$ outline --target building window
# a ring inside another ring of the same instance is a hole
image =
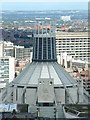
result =
[[[46,51],[47,53],[46,48],[46,38],[43,38],[43,59],[44,59],[48,58],[46,57],[47,55]]]
[[[38,45],[38,38],[36,38],[36,47],[35,45],[36,50],[35,55],[35,59],[37,59],[37,55]]]
[[[48,38],[48,59],[51,59],[51,47],[50,38]]]
[[[40,38],[39,41],[39,59],[42,59],[42,38]]]
[[[52,37],[52,59],[54,59],[54,39]]]

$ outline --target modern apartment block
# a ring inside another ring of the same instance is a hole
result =
[[[6,84],[10,83],[14,78],[15,74],[15,66],[13,54],[13,43],[9,42],[6,42],[0,41],[0,88],[2,88],[6,86]]]
[[[61,53],[67,52],[67,55],[71,55],[73,57],[71,58],[76,58],[84,60],[86,60],[90,59],[89,55],[90,53],[88,51],[88,46],[89,42],[88,37],[88,33],[84,32],[78,32],[80,33],[74,32],[57,32],[56,35],[56,45],[57,55],[61,55]]]
[[[4,46],[3,51],[4,49],[4,56],[9,56],[13,57],[14,55],[14,47],[13,43],[8,41],[9,42],[4,41],[3,46]]]
[[[3,41],[0,41],[0,57],[4,56],[3,55]]]
[[[61,20],[66,21],[70,21],[71,20],[71,16],[61,16]]]
[[[1,41],[0,44],[0,57],[5,56],[9,56],[13,57],[18,60],[25,59],[31,59],[32,50],[33,48],[29,47],[31,48],[26,48],[23,46],[18,46],[20,45],[17,46],[12,43],[13,42],[7,41],[9,42],[3,41]]]
[[[6,87],[5,86],[6,84],[11,82],[14,78],[15,74],[15,67],[14,62],[14,58],[9,56],[10,57],[0,57],[0,88]]]
[[[24,46],[14,46],[14,55],[15,59],[19,60],[24,59],[30,59],[31,57],[32,49],[34,48],[24,48]]]
[[[24,53],[24,46],[14,46],[14,55],[15,59],[23,59]]]
[[[32,52],[33,48],[31,47],[29,48],[25,48],[24,51],[24,58],[27,59],[32,59]]]

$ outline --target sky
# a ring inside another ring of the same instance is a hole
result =
[[[13,11],[24,10],[22,11],[29,10],[88,10],[88,0],[63,0],[63,2],[60,1],[62,0],[1,0],[1,9],[4,10],[9,10]]]
[[[0,0],[2,2],[62,2],[62,0]],[[89,2],[89,0],[63,0],[63,2],[68,2],[66,1],[71,2]]]

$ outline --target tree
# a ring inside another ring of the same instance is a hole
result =
[[[69,32],[74,32],[74,29],[73,28],[69,28],[68,31]]]

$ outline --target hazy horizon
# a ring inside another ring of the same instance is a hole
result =
[[[88,10],[88,3],[86,2],[55,2],[57,3],[53,2],[32,2],[34,3],[28,2],[15,2],[17,3],[13,2],[8,2],[6,3],[1,3],[1,7],[2,11],[7,11],[5,10],[12,11],[38,11],[42,10],[40,11],[51,10]]]

